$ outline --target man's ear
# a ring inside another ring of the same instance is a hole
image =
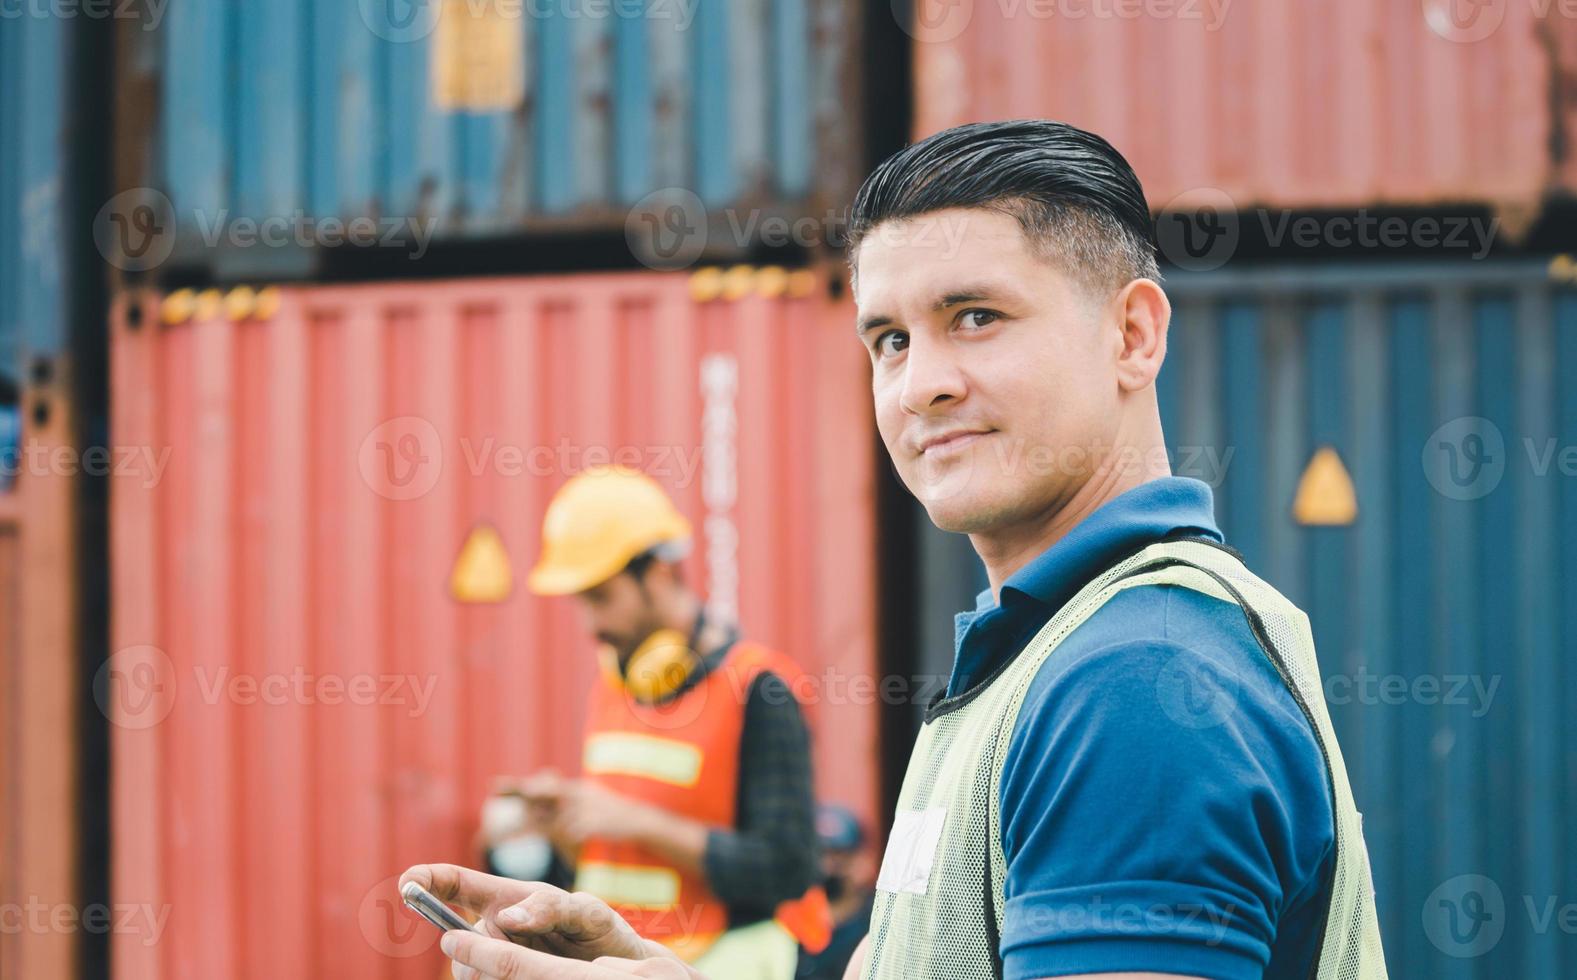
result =
[[[1167,296],[1158,283],[1145,277],[1130,282],[1117,293],[1113,301],[1113,308],[1121,329],[1122,345],[1117,366],[1119,383],[1125,391],[1138,391],[1153,384],[1164,362],[1171,309]]]

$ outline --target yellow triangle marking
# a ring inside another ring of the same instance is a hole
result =
[[[486,524],[479,524],[471,532],[462,547],[454,565],[449,582],[450,594],[461,603],[496,603],[507,599],[512,590],[512,573],[507,550],[496,529]]]
[[[1320,526],[1346,526],[1355,523],[1358,509],[1354,484],[1338,453],[1332,446],[1322,446],[1315,452],[1300,478],[1293,505],[1293,515],[1298,524]]]

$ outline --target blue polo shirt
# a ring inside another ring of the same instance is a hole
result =
[[[1001,787],[1002,843],[1007,865],[1001,946],[1006,980],[1144,970],[1212,978],[1305,978],[1320,937],[1334,852],[1332,810],[1323,760],[1311,727],[1258,646],[1239,607],[1180,586],[1140,586],[1123,591],[1071,633],[1035,676],[1011,737]],[[1139,486],[1105,504],[1003,584],[997,604],[987,590],[956,622],[956,659],[948,693],[960,693],[1014,655],[1077,590],[1121,557],[1178,530],[1219,540],[1209,486],[1192,479],[1162,478]]]

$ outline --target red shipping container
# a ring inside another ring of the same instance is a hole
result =
[[[435,977],[437,932],[399,909],[391,877],[415,861],[469,861],[479,807],[494,774],[525,774],[544,764],[576,772],[586,691],[595,674],[590,640],[571,601],[532,598],[524,588],[547,498],[573,472],[608,459],[642,467],[669,488],[698,531],[685,573],[718,604],[736,603],[746,635],[790,652],[815,676],[817,793],[875,816],[877,700],[848,681],[874,675],[874,442],[866,360],[852,334],[850,307],[817,295],[788,296],[779,274],[729,279],[745,295],[700,303],[687,276],[645,273],[278,290],[177,304],[146,294],[120,298],[112,322],[113,441],[166,458],[153,479],[115,481],[112,490],[115,901],[168,912],[161,939],[118,931],[113,955],[120,980],[278,976]],[[513,591],[501,603],[461,604],[447,584],[463,542],[479,526],[498,533],[513,573]]]
[[[1214,187],[1240,206],[1329,207],[1485,202],[1525,216],[1552,190],[1577,190],[1577,160],[1561,146],[1577,120],[1574,101],[1557,97],[1577,68],[1577,22],[1552,6],[1526,3],[1469,4],[1445,0],[1337,0],[1318,4],[1233,2],[1229,0],[1003,0],[957,3],[946,0],[915,0],[916,139],[964,122],[1034,117],[1059,119],[1100,133],[1121,150],[1137,171],[1157,209],[1185,191]]]
[[[68,357],[42,359],[47,380],[22,386],[20,439],[13,445],[0,445],[0,468],[15,482],[0,494],[0,977],[73,977],[78,969],[80,928],[86,928],[90,906],[85,905],[80,878],[79,803],[80,718],[79,625],[85,613],[80,600],[78,566],[80,473],[93,462],[79,448]]]

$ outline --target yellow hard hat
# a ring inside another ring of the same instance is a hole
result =
[[[690,538],[691,525],[676,509],[662,488],[648,476],[624,466],[591,467],[571,479],[556,493],[545,514],[542,535],[542,556],[528,577],[528,588],[537,595],[569,595],[600,585],[624,569],[632,559],[661,544]]]

